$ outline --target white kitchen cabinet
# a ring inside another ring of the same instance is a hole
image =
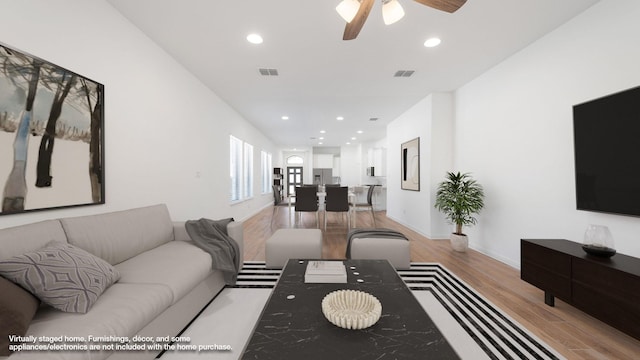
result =
[[[332,169],[334,166],[334,155],[330,154],[314,154],[313,157],[313,168],[327,168]]]

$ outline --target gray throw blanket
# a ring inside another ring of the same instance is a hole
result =
[[[405,235],[397,231],[391,229],[383,228],[365,228],[361,229],[355,229],[349,232],[347,238],[346,258],[349,259],[351,258],[350,252],[351,244],[352,240],[356,238],[393,238],[401,240],[409,240]]]
[[[234,219],[232,218],[217,220],[213,220],[202,218],[198,220],[190,220],[185,223],[185,227],[187,232],[196,245],[211,255],[212,259],[212,268],[223,272],[225,283],[232,286],[236,282],[240,260],[239,248],[237,243],[227,234],[227,225]]]

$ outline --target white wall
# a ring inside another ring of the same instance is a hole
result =
[[[387,216],[432,239],[447,238],[451,232],[451,228],[446,222],[444,217],[434,207],[437,184],[444,179],[447,171],[451,171],[453,155],[452,137],[453,125],[453,98],[451,93],[437,93],[429,96],[419,102],[387,126]],[[400,182],[401,162],[400,152],[401,144],[420,136],[420,191],[402,190]]]
[[[260,195],[260,149],[276,153],[273,144],[206,87],[102,0],[0,0],[2,19],[0,26],[1,41],[5,44],[81,74],[105,85],[105,145],[106,205],[0,216],[0,228],[44,219],[104,212],[166,202],[173,218],[183,220],[203,217],[216,218],[232,216],[242,220],[272,202],[272,195]],[[255,198],[233,206],[229,204],[229,134],[254,144]]]
[[[349,146],[341,146],[340,153],[341,160],[340,161],[340,170],[341,184],[347,186],[352,186],[361,184],[362,175],[365,166],[362,162],[362,145],[351,145]]]
[[[588,223],[609,225],[619,252],[640,257],[640,219],[636,218],[579,211],[575,210],[572,117],[572,105],[640,85],[640,3],[636,0],[603,0],[577,17],[461,88],[456,92],[454,149],[456,169],[473,172],[486,191],[486,208],[479,218],[479,224],[466,232],[470,235],[471,246],[517,267],[519,263],[521,238],[564,238],[581,242]]]

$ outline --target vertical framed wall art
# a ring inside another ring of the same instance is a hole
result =
[[[416,138],[401,144],[401,188],[404,190],[420,191],[420,137]]]
[[[90,79],[44,60],[30,55],[0,43],[0,186],[2,197],[0,215],[20,213],[30,211],[86,205],[103,204],[105,200],[104,167],[104,86]]]

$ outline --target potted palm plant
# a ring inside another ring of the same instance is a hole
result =
[[[439,184],[436,195],[435,208],[444,214],[450,222],[456,226],[455,232],[451,234],[451,243],[453,250],[462,252],[466,251],[468,244],[468,237],[462,231],[462,227],[476,224],[477,220],[474,216],[484,207],[484,194],[482,186],[475,181],[468,173],[459,173],[448,172],[445,180]]]

